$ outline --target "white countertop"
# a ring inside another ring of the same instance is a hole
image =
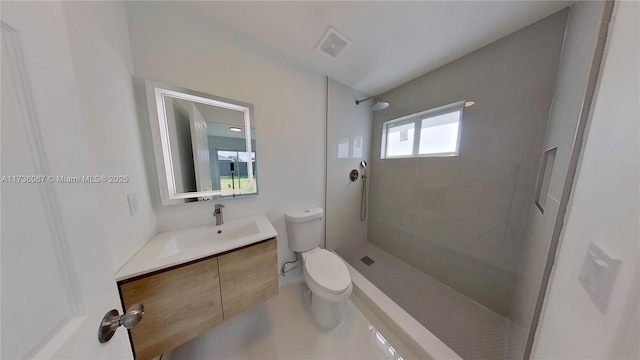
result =
[[[203,225],[166,232],[158,233],[116,273],[116,280],[119,281],[217,254],[276,237],[277,233],[270,222],[264,214],[227,220],[224,224],[219,226],[212,224]]]

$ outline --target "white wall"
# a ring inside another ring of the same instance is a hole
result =
[[[356,105],[355,100],[368,97],[332,79],[328,79],[327,157],[326,236],[326,249],[338,251],[344,251],[357,244],[366,241],[367,233],[368,215],[363,222],[360,218],[360,211],[363,181],[360,176],[363,172],[359,165],[362,159],[369,163],[372,116],[370,108],[371,101]],[[349,174],[352,169],[358,170],[359,176],[357,181],[353,182],[349,179]]]
[[[279,235],[278,251],[280,263],[293,257],[293,253],[288,248],[284,215],[288,211],[315,206],[324,206],[325,106],[325,77],[289,62],[285,59],[200,15],[179,2],[128,2],[126,6],[130,33],[135,74],[138,78],[154,80],[214,95],[254,104],[259,195],[238,199],[215,201],[224,203],[226,219],[264,212],[272,222]],[[161,206],[156,178],[150,176],[149,185],[159,232],[213,222],[213,202],[178,205]],[[141,103],[140,121],[146,129],[143,135],[146,162],[154,163],[146,105]],[[157,174],[152,164],[146,171],[150,174]],[[144,101],[144,94],[139,98]]]
[[[561,239],[556,265],[553,271],[532,354],[532,358],[591,358],[595,359],[614,358],[638,358],[638,274],[640,233],[637,222],[640,217],[639,172],[639,113],[638,105],[640,76],[639,69],[639,23],[640,3],[621,1],[615,3],[609,37],[591,116],[591,122],[583,149],[565,226]],[[578,275],[590,241],[596,241],[609,251],[610,255],[623,261],[605,314],[598,310],[578,281]]]
[[[151,205],[141,146],[133,89],[133,65],[124,5],[120,2],[63,2],[63,7],[77,82],[83,121],[86,128],[91,159],[100,175],[127,175],[130,180],[126,183],[100,184],[99,199],[102,212],[101,219],[111,252],[114,271],[118,269],[144,245],[155,233],[155,218]],[[129,192],[138,194],[139,213],[130,216],[127,199]]]

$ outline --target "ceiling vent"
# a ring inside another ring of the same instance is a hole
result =
[[[330,27],[326,33],[322,38],[316,49],[333,57],[337,57],[351,42],[348,38],[338,32],[334,28]]]

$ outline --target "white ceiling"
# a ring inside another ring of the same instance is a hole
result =
[[[467,54],[570,5],[573,1],[419,1],[415,2],[387,1],[348,1],[343,2],[321,1],[291,2],[196,1],[187,3],[194,10],[220,24],[310,69],[326,75],[355,89],[371,95],[385,92]],[[330,25],[353,42],[336,59],[314,49]]]

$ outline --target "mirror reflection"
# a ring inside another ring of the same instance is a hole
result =
[[[163,204],[179,203],[208,200],[212,198],[229,197],[257,194],[255,141],[251,115],[251,105],[183,89],[177,91],[175,87],[152,85],[148,82],[146,91],[153,92],[160,141],[153,141],[161,146],[156,152],[156,159],[162,158],[161,163],[164,173],[160,182]]]

